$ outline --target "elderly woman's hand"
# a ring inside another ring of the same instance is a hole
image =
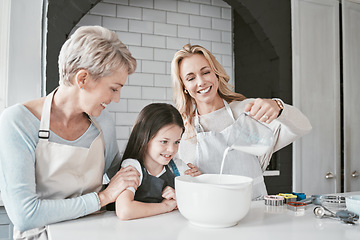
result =
[[[105,206],[106,205],[115,201],[116,199],[120,194],[122,192],[129,187],[134,187],[132,188],[137,189],[139,185],[139,179],[140,175],[138,171],[132,166],[128,166],[120,169],[114,176],[111,180],[107,188],[103,190],[104,191],[98,193],[99,198],[101,207]]]
[[[280,108],[276,101],[272,99],[264,99],[258,98],[253,101],[254,102],[248,103],[245,107],[245,112],[249,112],[249,115],[253,117],[253,118],[262,122],[270,123],[275,119],[277,118],[279,114],[281,109]]]

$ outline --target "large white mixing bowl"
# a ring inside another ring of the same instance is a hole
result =
[[[175,185],[176,197],[179,211],[183,216],[189,220],[192,224],[205,227],[214,227],[218,228],[223,227],[228,227],[236,225],[248,212],[250,208],[252,192],[252,185],[253,179],[248,177],[233,175],[229,175],[209,174],[203,174],[196,177],[192,177],[187,175],[181,176],[175,178]]]

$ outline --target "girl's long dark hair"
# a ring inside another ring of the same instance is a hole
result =
[[[180,114],[176,108],[170,104],[162,103],[152,103],[143,108],[139,114],[134,125],[131,133],[125,150],[123,155],[122,160],[129,158],[136,159],[142,163],[143,163],[143,159],[146,152],[149,141],[153,138],[160,129],[165,126],[171,124],[177,125],[182,128],[184,133],[184,125],[183,120]]]

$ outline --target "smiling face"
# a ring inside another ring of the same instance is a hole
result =
[[[218,93],[219,81],[215,73],[207,60],[203,55],[199,54],[195,54],[188,57],[186,57],[180,62],[179,66],[180,76],[182,80],[184,87],[188,92],[189,94],[196,102],[198,109],[204,106],[209,105],[216,105],[221,99]]]
[[[164,165],[167,165],[176,153],[177,153],[180,141],[183,131],[181,127],[176,124],[168,124],[161,128],[149,142],[147,148],[144,158],[144,163],[148,171],[155,175],[159,173],[158,171],[161,171]]]
[[[114,102],[120,102],[120,92],[123,86],[125,85],[128,74],[127,69],[123,68],[115,71],[110,75],[94,80],[89,74],[88,76],[82,90],[80,90],[80,96],[82,97],[83,109],[87,114],[95,117],[100,115],[102,110],[104,110],[109,103]]]

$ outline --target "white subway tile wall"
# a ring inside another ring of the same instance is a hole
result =
[[[134,122],[141,109],[149,103],[158,102],[163,102],[174,104],[172,98],[172,88],[170,72],[170,64],[175,52],[188,43],[202,45],[213,53],[231,77],[230,84],[234,85],[233,74],[232,24],[231,19],[231,7],[222,0],[185,0],[181,1],[173,0],[102,0],[80,20],[77,26],[92,25],[100,25],[115,31],[119,37],[127,46],[137,60],[138,66],[135,73],[129,76],[126,85],[121,92],[121,99],[119,103],[112,103],[108,106],[108,110],[114,118],[116,126],[116,134],[120,151],[124,151]]]

